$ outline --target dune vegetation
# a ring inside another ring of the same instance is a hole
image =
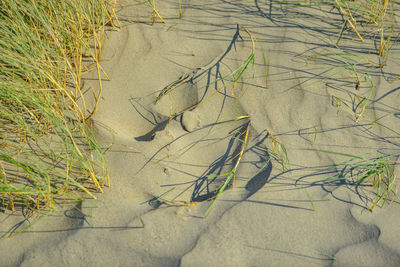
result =
[[[80,199],[85,193],[95,199],[93,192],[103,192],[103,186],[108,184],[108,172],[103,157],[104,150],[98,144],[93,134],[91,117],[97,108],[89,109],[86,103],[90,99],[97,101],[99,92],[83,91],[82,73],[91,69],[97,70],[99,78],[102,72],[99,59],[103,36],[105,28],[118,23],[113,8],[113,3],[108,0],[69,0],[65,1],[49,0],[32,1],[28,0],[0,1],[0,190],[2,211],[22,209],[25,216],[29,216],[33,211],[54,209],[59,200]]]

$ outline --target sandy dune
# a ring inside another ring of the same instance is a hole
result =
[[[342,19],[338,11],[327,7],[291,7],[266,1],[183,1],[183,17],[179,20],[178,1],[162,1],[156,6],[167,23],[158,22],[151,27],[151,9],[127,3],[119,12],[123,29],[107,32],[102,54],[102,65],[112,81],[103,81],[103,94],[94,118],[98,138],[105,145],[114,143],[106,155],[110,169],[111,185],[98,200],[91,200],[51,215],[21,235],[1,241],[3,266],[319,266],[400,266],[400,207],[397,200],[371,212],[376,189],[366,186],[355,186],[337,177],[350,167],[341,163],[350,159],[342,155],[325,152],[330,151],[355,155],[380,152],[384,155],[397,155],[399,150],[399,94],[400,52],[398,44],[394,44],[386,66],[380,70],[375,37],[367,36],[363,44],[350,28],[339,44],[343,51],[335,47]],[[219,197],[207,217],[203,218],[212,198],[235,166],[242,148],[243,153],[236,171],[234,186]],[[236,85],[230,75],[242,66],[252,52],[252,37],[255,42],[255,58]],[[1,215],[3,233],[22,219],[16,215]],[[351,72],[345,69],[350,59],[355,63],[362,82],[359,86]],[[356,99],[369,96],[370,100],[360,120],[356,121],[363,108]],[[282,166],[279,156],[286,158],[278,142],[286,148],[288,161]],[[96,88],[97,84],[89,75],[84,85]],[[244,148],[246,131],[249,139]],[[371,125],[378,117],[380,124]],[[393,173],[400,173],[396,165]],[[375,86],[371,93],[371,81]]]

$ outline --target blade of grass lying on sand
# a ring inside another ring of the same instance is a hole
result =
[[[264,49],[262,49],[263,61],[265,70],[266,82],[266,89],[269,89],[269,85],[268,72],[268,67],[266,57],[264,51]]]
[[[212,202],[206,211],[203,217],[207,217],[212,207],[215,203],[217,199],[224,191],[231,181],[232,180],[234,181],[236,174],[237,169],[240,163],[247,144],[248,137],[250,125],[250,123],[248,123],[247,127],[244,133],[244,136],[242,146],[240,151],[238,155],[238,158],[235,165],[232,170],[228,173],[223,175],[227,177],[224,183],[217,192],[215,196],[214,195],[213,200]]]
[[[374,93],[375,88],[375,84],[374,84],[372,79],[370,75],[369,74],[365,74],[365,80],[369,80],[371,89],[369,95],[365,98],[362,100],[360,100],[359,105],[360,103],[362,107],[360,112],[357,116],[356,114],[356,123],[358,123],[361,119],[363,116],[367,105],[371,98],[373,91]],[[357,94],[356,96],[358,97]]]

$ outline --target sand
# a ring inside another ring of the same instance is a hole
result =
[[[151,9],[125,2],[118,12],[123,28],[106,32],[102,53],[102,65],[111,80],[104,79],[102,96],[94,120],[97,139],[105,146],[113,144],[106,156],[110,171],[111,186],[95,200],[87,200],[73,207],[65,207],[46,217],[24,233],[0,242],[2,266],[331,266],[400,266],[400,207],[397,199],[370,212],[376,190],[368,186],[354,186],[336,177],[350,168],[340,164],[350,158],[325,151],[359,155],[366,153],[398,154],[400,125],[399,91],[400,51],[397,42],[393,47],[385,67],[379,69],[380,58],[376,53],[377,39],[367,35],[363,44],[350,28],[340,42],[341,51],[334,47],[340,32],[342,19],[338,11],[325,7],[291,7],[266,1],[182,1],[183,13],[179,19],[178,1],[156,1],[158,10],[167,23],[158,22],[151,26]],[[244,152],[237,168],[234,185],[221,195],[205,218],[204,214],[212,202],[207,200],[215,194],[237,162],[239,152],[244,148]],[[2,234],[10,233],[21,221],[21,215],[15,214],[0,214]],[[255,58],[235,86],[229,75],[243,65],[252,53],[252,37],[255,42]],[[356,121],[363,108],[356,96],[370,98],[362,118]],[[349,62],[355,63],[362,83],[358,85],[349,67]],[[87,74],[85,86],[99,89],[93,74]],[[281,165],[280,156],[285,161],[284,146],[289,161]],[[332,57],[318,55],[330,53],[343,53]],[[399,167],[395,166],[393,172],[399,175]],[[370,124],[379,118],[380,124]],[[244,142],[247,130],[248,136],[245,148]],[[371,93],[371,80],[375,86]]]

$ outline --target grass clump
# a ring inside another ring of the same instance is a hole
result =
[[[100,77],[101,68],[98,63],[104,29],[106,25],[112,25],[115,14],[110,0],[41,0],[37,1],[23,0],[0,1],[0,192],[1,210],[14,210],[19,207],[30,212],[42,209],[53,209],[58,199],[79,199],[83,191],[95,198],[92,192],[97,191],[102,192],[102,188],[108,181],[107,169],[103,159],[103,151],[99,146],[92,132],[90,118],[96,108],[89,110],[82,87],[81,75],[85,67],[95,66]],[[94,99],[99,99],[93,91]]]
[[[396,175],[394,171],[395,166],[399,161],[393,160],[397,157],[383,155],[378,153],[377,155],[371,157],[371,154],[355,155],[326,151],[328,153],[347,157],[349,160],[336,164],[335,167],[341,170],[339,174],[333,178],[347,181],[350,185],[361,186],[369,186],[375,189],[375,196],[372,200],[372,204],[368,209],[372,212],[376,206],[383,207],[386,202],[391,202],[395,199],[400,200],[397,194],[396,181]]]
[[[377,47],[377,53],[381,59],[379,67],[382,68],[385,66],[388,55],[394,43],[393,40],[398,38],[398,32],[395,31],[395,15],[393,5],[393,1],[389,0],[373,0],[357,1],[335,0],[334,7],[338,9],[344,18],[343,30],[348,24],[363,43],[366,36],[379,36],[379,43]],[[365,30],[360,30],[359,25],[369,25],[369,27],[364,26]]]

